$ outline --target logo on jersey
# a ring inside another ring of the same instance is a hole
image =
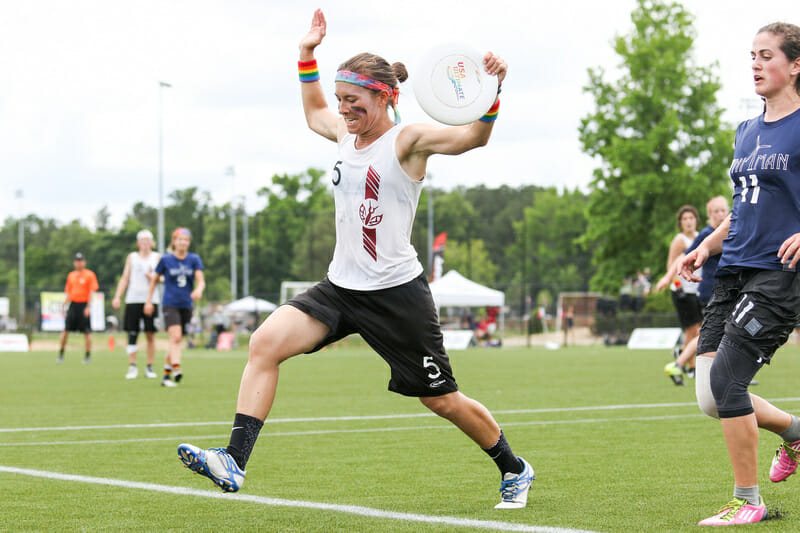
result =
[[[789,154],[781,153],[764,153],[759,156],[759,150],[772,148],[772,145],[766,144],[760,144],[760,135],[757,137],[755,149],[746,157],[738,158],[734,159],[730,168],[730,174],[732,175],[742,172],[752,172],[758,170],[788,170]]]
[[[367,173],[365,188],[365,198],[359,208],[359,216],[362,223],[362,234],[363,248],[374,261],[377,261],[377,233],[376,229],[384,217],[379,211],[378,197],[381,177],[371,165]]]

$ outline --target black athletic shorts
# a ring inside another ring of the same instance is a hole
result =
[[[437,311],[425,276],[421,275],[415,279],[396,287],[372,291],[355,291],[335,286],[326,278],[308,290],[291,299],[287,303],[327,325],[329,329],[327,336],[310,353],[351,334],[358,333],[391,367],[391,378],[387,387],[391,391],[413,397],[441,396],[458,390],[444,346]]]
[[[672,300],[678,316],[681,328],[685,329],[691,326],[702,323],[703,317],[701,304],[696,294],[679,292],[680,291],[671,291]]]
[[[123,322],[123,329],[128,332],[137,334],[140,330],[140,321],[143,321],[144,329],[145,332],[153,332],[157,331],[155,325],[154,320],[158,313],[158,304],[153,304],[154,312],[149,316],[144,313],[144,303],[128,303],[125,307]]]
[[[191,321],[193,309],[191,308],[179,308],[168,306],[164,306],[163,311],[165,329],[175,325],[180,325],[183,333],[186,334],[186,327]]]
[[[749,269],[731,273],[718,273],[712,297],[707,306],[698,344],[698,354],[716,352],[724,335],[733,346],[741,349],[756,359],[761,357],[767,364],[777,348],[784,344],[800,319],[800,276],[795,272]]]
[[[68,308],[67,314],[65,318],[65,331],[86,333],[90,332],[90,318],[84,315],[87,303],[71,302]]]

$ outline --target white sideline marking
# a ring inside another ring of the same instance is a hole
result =
[[[11,467],[0,465],[0,472],[4,472],[41,478],[135,489],[187,496],[229,500],[273,506],[290,507],[329,511],[382,519],[438,524],[442,524],[450,526],[492,530],[540,533],[593,533],[587,530],[583,530],[530,525],[497,521],[479,520],[445,516],[425,515],[413,513],[394,512],[360,506],[342,505],[239,494],[227,494],[220,491],[208,491],[156,484],[69,474]]]
[[[228,426],[232,425],[232,421],[216,421],[202,422],[198,421],[142,424],[89,425],[77,426],[45,427],[11,428],[0,428],[0,433],[51,431],[67,431],[117,429],[167,428],[187,426],[194,427],[223,425]],[[681,407],[690,407],[697,406],[696,402],[673,403],[629,404],[598,406],[588,406],[515,410],[500,410],[492,411],[493,415],[572,412],[614,410]],[[326,417],[289,418],[268,418],[264,424],[287,423],[355,421],[418,418],[438,418],[434,413],[413,413],[411,414]],[[800,401],[800,397],[767,399],[771,402],[785,402]],[[526,423],[506,423],[503,425],[514,425]]]
[[[81,440],[65,441],[0,443],[0,447],[25,446],[43,446],[81,444],[102,444],[135,443],[161,441],[179,441],[184,442],[205,439],[215,440],[228,438],[229,434],[199,436],[138,438],[126,439]],[[406,431],[417,431],[429,429],[448,430],[456,429],[455,425],[442,423],[442,425],[432,426],[418,426],[383,428],[340,429],[261,433],[258,438],[331,434],[343,434]],[[614,422],[632,422],[677,419],[686,419],[692,417],[703,417],[701,413],[685,415],[667,415],[647,417],[609,418],[544,421],[535,421],[503,423],[502,427],[516,426],[573,424],[584,424]]]

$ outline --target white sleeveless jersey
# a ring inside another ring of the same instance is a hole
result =
[[[333,258],[329,266],[328,279],[339,287],[356,290],[376,290],[397,286],[412,280],[422,273],[423,268],[410,241],[418,201],[423,187],[422,182],[410,178],[400,165],[396,155],[395,143],[401,127],[396,125],[362,151],[355,148],[356,135],[346,134],[339,143],[339,158],[332,172],[335,205],[336,243]]]
[[[125,303],[145,303],[149,289],[150,281],[145,274],[154,272],[155,268],[158,263],[160,257],[157,252],[151,252],[145,259],[137,252],[130,253],[131,261],[130,277],[126,293]],[[152,299],[152,303],[157,304],[160,302],[160,292],[157,288],[154,292]]]
[[[681,287],[686,294],[697,294],[698,290],[699,282],[688,281],[681,277],[680,279],[681,283]],[[694,241],[694,238],[688,236],[682,233],[679,233],[685,244],[685,250],[688,250]],[[695,275],[701,276],[702,272],[702,268],[701,268],[694,271]],[[674,284],[671,284],[670,287],[673,292],[677,290]],[[697,235],[697,232],[695,232],[695,239]]]

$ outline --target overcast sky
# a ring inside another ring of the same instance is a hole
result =
[[[307,32],[314,8],[324,8],[329,32],[316,53],[329,104],[333,104],[333,79],[337,64],[357,53],[367,50],[407,65],[412,78],[402,86],[399,109],[404,122],[434,122],[420,110],[413,95],[414,64],[426,50],[441,42],[462,41],[502,55],[510,64],[498,120],[489,146],[457,157],[436,156],[429,161],[430,178],[435,187],[521,185],[587,187],[594,163],[581,152],[577,137],[578,121],[592,109],[592,100],[583,93],[589,67],[603,66],[610,72],[620,63],[610,44],[615,35],[629,33],[635,0],[485,1],[436,2],[431,0],[375,1],[169,0],[87,0],[63,1],[27,0],[1,3],[0,16],[0,213],[3,219],[33,213],[65,223],[77,218],[90,225],[96,212],[107,205],[117,226],[136,201],[158,206],[159,117],[163,125],[163,178],[165,193],[193,186],[211,193],[216,205],[243,194],[250,212],[264,205],[254,194],[276,173],[299,173],[310,167],[329,169],[336,160],[336,145],[307,130],[302,113],[296,67],[299,40]],[[684,5],[696,18],[695,58],[701,66],[716,61],[723,88],[718,97],[732,123],[755,113],[742,102],[754,100],[749,54],[754,34],[761,25],[778,20],[800,23],[797,0],[684,0]],[[173,85],[159,90],[159,80]]]

